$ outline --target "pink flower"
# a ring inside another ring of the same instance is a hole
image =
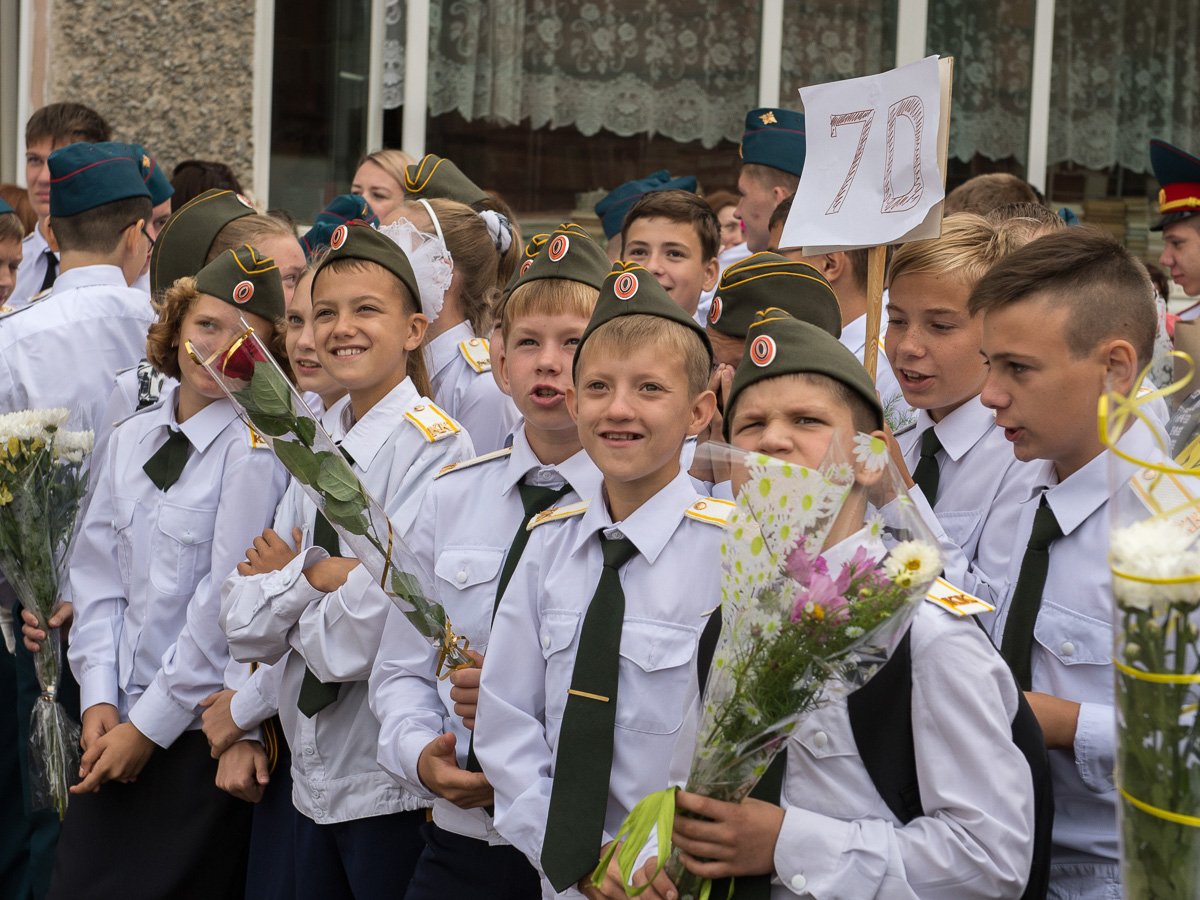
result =
[[[798,547],[788,556],[787,571],[801,586],[795,599],[790,621],[798,621],[805,613],[819,620],[830,618],[839,624],[849,618],[848,602],[845,594],[850,585],[853,572],[850,564],[844,565],[836,578],[829,577],[827,561],[821,556],[810,556],[802,547]]]

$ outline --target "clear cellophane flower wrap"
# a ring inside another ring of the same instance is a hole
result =
[[[374,578],[399,611],[420,634],[440,649],[439,673],[473,664],[466,652],[466,639],[456,636],[442,607],[430,599],[424,587],[430,579],[394,528],[382,505],[369,494],[340,450],[259,337],[243,320],[244,331],[227,344],[214,349],[189,343],[187,348],[194,361],[202,365],[232,401],[242,419],[273,452],[335,529],[341,541]]]
[[[1186,378],[1148,396],[1107,394],[1100,404],[1100,435],[1110,452],[1112,489],[1109,561],[1114,602],[1114,657],[1117,714],[1116,785],[1118,792],[1124,896],[1136,900],[1200,896],[1200,721],[1197,717],[1200,687],[1200,468],[1195,468],[1194,423],[1172,421],[1169,431],[1179,439],[1172,448],[1146,415],[1147,403],[1185,384]],[[1158,443],[1155,458],[1145,459],[1130,454],[1118,443],[1130,425],[1139,420],[1148,424]]]
[[[54,807],[60,819],[65,815],[70,787],[78,773],[80,729],[58,701],[63,662],[59,632],[46,624],[60,604],[59,595],[78,510],[86,491],[87,476],[84,461],[92,446],[92,432],[69,432],[60,428],[69,416],[67,409],[25,410],[0,416],[0,568],[23,606],[37,618],[39,627],[49,636],[33,659],[41,692],[31,717],[29,757],[33,809]]]
[[[721,550],[722,629],[709,670],[686,790],[733,803],[747,797],[804,716],[863,685],[886,662],[942,566],[936,543],[908,496],[881,439],[856,435],[853,460],[844,459],[836,439],[821,466],[811,468],[713,443],[699,447],[700,466],[731,481],[736,503]],[[684,900],[707,897],[712,884],[687,872],[669,842],[674,810],[674,788],[649,795],[630,814],[617,837],[624,842],[618,858],[627,884],[652,831],[657,831],[658,859]],[[612,853],[595,869],[596,883],[601,881]]]

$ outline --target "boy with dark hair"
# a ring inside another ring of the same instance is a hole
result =
[[[1110,529],[1108,505],[1116,491],[1124,491],[1137,468],[1104,448],[1097,433],[1096,406],[1106,386],[1129,395],[1152,354],[1156,317],[1151,285],[1143,267],[1123,247],[1101,232],[1075,229],[1038,238],[1000,261],[976,285],[968,302],[971,314],[982,317],[982,350],[988,369],[981,396],[1020,459],[1039,467],[1016,523],[1007,590],[989,624],[991,634],[1015,673],[1041,725],[1049,752],[1056,804],[1050,897],[1105,898],[1121,896],[1114,779],[1115,721],[1111,660],[1113,598],[1105,559]],[[1149,425],[1135,420],[1118,442],[1122,453],[1148,461],[1163,458]]]
[[[770,247],[769,218],[779,203],[794,193],[798,186],[806,154],[805,123],[803,114],[783,108],[760,108],[747,112],[740,153],[742,164],[737,183],[740,200],[735,213],[743,221],[747,246],[753,253]]]
[[[1162,140],[1151,140],[1150,157],[1155,176],[1161,186],[1158,203],[1161,219],[1150,230],[1162,231],[1164,248],[1158,260],[1188,297],[1200,296],[1200,158]],[[1179,314],[1182,320],[1192,320],[1200,317],[1200,304],[1194,304]]]
[[[696,177],[688,176],[672,177],[668,170],[662,169],[642,178],[623,183],[610,192],[595,205],[594,210],[599,220],[606,239],[605,249],[609,259],[615,262],[620,259],[622,229],[627,213],[637,201],[652,192],[666,190],[679,190],[694,193],[698,187]]]
[[[662,190],[647,194],[633,205],[626,216],[621,233],[621,258],[647,268],[675,302],[691,316],[695,316],[702,294],[715,286],[720,273],[717,257],[720,249],[720,234],[716,216],[707,202],[695,194],[681,190]]]
[[[47,163],[51,153],[60,148],[77,142],[96,143],[110,140],[110,129],[105,120],[89,107],[76,103],[54,103],[37,110],[28,120],[25,131],[26,159],[25,176],[29,199],[38,219],[37,226],[26,238],[23,244],[23,257],[10,304],[15,307],[23,306],[36,295],[52,286],[59,271],[59,260],[48,225],[51,197],[51,174]]]
[[[474,748],[495,792],[496,828],[542,872],[542,897],[576,889],[588,896],[623,896],[613,876],[599,892],[586,879],[632,805],[665,782],[669,752],[682,725],[688,691],[694,691],[696,643],[707,616],[718,603],[717,552],[730,504],[698,496],[679,460],[684,441],[707,426],[716,402],[707,385],[712,357],[704,332],[664,291],[645,268],[619,263],[607,277],[591,320],[580,341],[567,400],[583,447],[603,474],[603,486],[588,500],[548,510],[530,523],[529,543],[510,581],[492,630],[490,653],[505,664],[484,666]]]

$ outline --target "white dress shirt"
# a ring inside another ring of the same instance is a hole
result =
[[[612,523],[606,504],[597,496],[583,514],[536,526],[492,626],[491,661],[484,666],[476,727],[476,753],[495,790],[495,825],[500,834],[524,853],[539,871],[561,725],[576,659],[580,628],[601,575],[603,562],[600,532],[628,537],[639,552],[619,570],[625,601],[613,756],[603,842],[607,844],[636,802],[666,784],[670,757],[691,698],[697,694],[695,657],[699,636],[711,611],[720,603],[719,550],[724,528],[685,515],[700,498],[683,471],[621,523]],[[543,875],[543,897],[557,896]],[[580,896],[572,887],[563,895]]]
[[[22,259],[17,272],[13,292],[5,303],[9,308],[18,309],[26,306],[33,297],[41,291],[47,268],[45,253],[50,248],[39,226],[22,240]]]
[[[311,586],[302,571],[328,556],[324,550],[310,545],[316,513],[315,506],[293,479],[276,514],[274,530],[289,539],[294,528],[303,529],[305,550],[280,571],[246,577],[230,574],[223,587],[222,620],[235,659],[270,663],[282,669],[278,710],[292,755],[293,799],[298,810],[321,825],[429,806],[428,802],[403,790],[376,762],[379,726],[367,703],[367,683],[392,602],[362,565],[353,569],[341,589],[325,595]],[[404,415],[429,403],[406,378],[355,423],[349,405],[342,407],[338,428],[331,434],[354,461],[353,468],[369,493],[382,504],[398,535],[408,532],[433,475],[445,465],[473,456],[470,440],[464,432],[446,433],[433,442]],[[298,712],[297,702],[306,666],[322,681],[342,683],[337,700],[310,718]]]
[[[1049,750],[1055,800],[1053,864],[1115,863],[1118,858],[1116,799],[1113,778],[1115,746],[1114,670],[1111,663],[1113,642],[1113,599],[1107,557],[1110,526],[1109,501],[1115,496],[1114,483],[1122,493],[1137,467],[1104,451],[1060,484],[1049,461],[1036,463],[1037,478],[1024,499],[1014,535],[1008,591],[995,612],[986,617],[994,643],[1000,645],[1035,512],[1044,493],[1064,535],[1049,546],[1049,569],[1035,626],[1032,656],[1032,690],[1081,703],[1073,750]],[[1149,427],[1137,421],[1117,444],[1126,453],[1145,460],[1163,459]],[[1109,476],[1113,465],[1120,481]]]
[[[890,424],[896,432],[914,419],[914,412],[905,400],[898,382],[884,351],[882,331],[877,350],[876,388]],[[851,350],[857,359],[863,361],[867,341],[866,328],[866,314],[843,326],[839,340],[844,346]],[[886,297],[882,322],[886,324]]]
[[[508,437],[521,417],[510,397],[501,391],[489,369],[478,373],[467,361],[460,350],[460,343],[476,338],[469,322],[464,321],[434,338],[424,350],[436,402],[466,429],[477,452],[483,454],[503,448]]]
[[[555,505],[566,505],[597,496],[601,475],[583,450],[558,465],[542,465],[530,447],[522,426],[517,428],[510,453],[442,475],[430,486],[408,542],[432,576],[433,597],[444,607],[458,635],[468,637],[471,650],[487,652],[499,576],[517,529],[526,517],[518,485],[522,483],[548,488],[573,487]],[[493,830],[490,816],[482,809],[463,809],[426,791],[418,774],[418,759],[427,744],[445,731],[454,732],[459,765],[465,768],[471,733],[453,711],[449,679],[436,679],[437,651],[394,609],[389,615],[370,684],[371,706],[380,722],[379,763],[403,781],[405,788],[434,801],[434,821],[445,829],[493,843],[507,843]]]
[[[0,413],[32,408],[65,407],[71,410],[65,428],[94,430],[101,420],[117,372],[136,364],[145,354],[147,331],[155,316],[145,294],[127,286],[120,269],[106,264],[72,269],[60,275],[49,297],[0,320]]]
[[[267,526],[286,485],[286,474],[269,450],[252,448],[250,434],[227,399],[215,401],[180,425],[175,420],[176,391],[172,389],[158,405],[128,419],[111,435],[110,450],[97,474],[96,490],[70,559],[69,576],[76,614],[67,656],[81,688],[81,709],[108,702],[160,747],[168,747],[183,731],[200,727],[199,701],[222,687],[237,687],[249,673],[247,666],[232,663],[219,624],[219,583],[242,560],[251,541]],[[143,471],[144,464],[165,442],[169,429],[181,430],[192,446],[181,478],[166,491],[160,491]]]

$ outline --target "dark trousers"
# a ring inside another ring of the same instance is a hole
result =
[[[217,761],[212,759],[202,731],[185,732],[169,749],[156,749],[134,783],[106,782],[97,793],[72,796],[60,835],[49,895],[52,900],[76,900],[87,897],[133,900],[205,900],[243,897],[252,807],[215,787]]]
[[[421,828],[426,845],[416,866],[405,900],[442,900],[453,897],[486,897],[490,900],[541,900],[540,880],[537,872],[521,852],[509,845],[490,845],[485,841],[457,834],[438,827],[434,822],[428,822]]]
[[[297,814],[295,831],[296,897],[302,900],[393,900],[403,896],[423,846],[420,829],[426,818],[426,809],[411,811],[328,824],[318,824],[302,814]]]
[[[294,847],[295,842],[294,833],[296,820],[303,817],[295,808],[292,798],[292,780],[290,772],[290,754],[284,741],[280,738],[279,757],[261,801],[254,806],[253,812],[246,880],[246,896],[255,900],[292,900],[296,895],[296,867]]]

